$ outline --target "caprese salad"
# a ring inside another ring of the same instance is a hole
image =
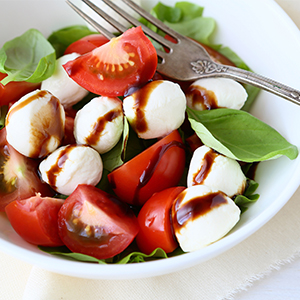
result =
[[[140,27],[132,28],[110,40],[84,26],[71,26],[55,32],[47,39],[36,29],[32,29],[4,44],[0,52],[0,91],[1,121],[0,142],[0,210],[5,212],[14,230],[25,240],[52,254],[65,255],[78,260],[105,263],[117,263],[138,262],[198,250],[220,240],[237,224],[243,211],[260,197],[254,192],[258,185],[250,172],[258,162],[284,155],[292,159],[297,157],[299,150],[271,127],[245,112],[259,91],[255,88],[243,85],[230,79],[219,78],[201,79],[194,82],[175,82],[158,74],[156,68],[158,63],[155,45],[145,35]],[[184,34],[204,45],[211,56],[219,62],[249,69],[236,54],[227,48],[211,44],[209,37],[213,30],[214,19],[202,17],[203,8],[189,2],[178,2],[173,8],[159,3],[152,10],[153,14]],[[202,31],[196,30],[200,23]]]

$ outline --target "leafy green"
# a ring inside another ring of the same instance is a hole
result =
[[[209,38],[210,38],[215,28],[215,23],[214,19],[210,18],[204,17],[202,15],[204,8],[192,3],[186,2],[177,2],[174,7],[168,6],[158,2],[158,4],[151,10],[151,14],[157,18],[162,21],[168,26],[174,30],[181,34],[189,37],[206,44],[210,44]],[[165,34],[159,31],[155,26],[148,22],[144,23],[153,30],[163,35]]]
[[[188,108],[187,111],[189,120],[192,127],[204,144],[225,155],[234,159],[246,162],[254,162],[266,160],[284,155],[294,160],[298,156],[298,151],[297,147],[291,144],[274,129],[245,111],[230,109],[219,109],[207,111],[196,111]]]
[[[248,179],[247,182],[247,187],[243,195],[237,195],[234,199],[235,204],[240,208],[242,213],[246,211],[250,205],[257,201],[259,198],[259,194],[254,194],[254,193],[258,187],[258,183],[253,180]]]
[[[54,49],[51,45],[37,29],[30,29],[24,33],[24,34],[5,43],[0,50],[0,72],[8,74],[1,82],[4,85],[12,81],[25,81],[35,83],[45,80],[53,74],[55,67],[56,54]]]
[[[104,169],[108,170],[110,172],[124,163],[125,157],[126,146],[127,144],[129,132],[129,125],[126,118],[124,118],[124,123],[123,136],[118,143],[113,149],[106,153],[102,155],[103,165]]]
[[[90,30],[87,26],[79,25],[75,25],[73,26],[65,27],[59,30],[54,32],[48,37],[48,41],[51,43],[54,48],[56,52],[57,57],[59,57],[63,55],[67,47],[74,42],[85,36],[96,33],[96,32]]]
[[[39,249],[49,254],[59,256],[63,256],[69,259],[78,261],[87,262],[92,262],[102,264],[111,264],[109,263],[122,264],[135,263],[144,262],[155,259],[164,258],[168,257],[166,253],[162,249],[158,248],[154,250],[151,254],[147,255],[141,252],[136,251],[128,253],[127,255],[127,251],[116,256],[112,258],[106,259],[98,259],[85,254],[75,253],[71,252],[68,248],[64,246],[60,247],[47,247],[39,246]]]
[[[5,128],[5,121],[6,115],[8,111],[8,106],[3,106],[1,107],[0,108],[0,131],[4,126]]]

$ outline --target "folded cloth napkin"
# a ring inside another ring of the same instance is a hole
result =
[[[240,291],[246,289],[255,281],[265,276],[275,269],[299,256],[300,252],[300,230],[294,230],[300,227],[299,211],[300,207],[300,187],[291,199],[275,217],[254,234],[238,245],[217,257],[188,269],[167,275],[150,278],[130,280],[94,280],[74,278],[49,272],[20,261],[1,252],[0,259],[1,270],[0,275],[0,298],[6,300],[14,299],[31,300],[81,300],[100,299],[111,300],[138,299],[149,300],[156,299],[165,300],[188,299],[193,300],[212,299],[234,299],[234,295]]]

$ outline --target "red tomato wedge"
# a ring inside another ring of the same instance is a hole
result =
[[[83,54],[87,53],[97,48],[110,41],[106,37],[101,34],[92,34],[82,38],[77,41],[73,42],[72,44],[68,46],[64,53],[65,55],[67,54],[74,53],[74,52],[82,55]]]
[[[60,210],[58,220],[59,234],[63,242],[71,251],[92,256],[99,259],[106,259],[114,256],[125,250],[137,235],[139,228],[137,220],[131,209],[126,204],[121,202],[114,197],[95,187],[87,185],[79,185],[73,193],[68,197]]]
[[[141,209],[138,215],[138,219],[140,230],[136,238],[137,244],[140,250],[146,254],[149,254],[157,248],[161,248],[167,253],[173,252],[178,246],[177,240],[174,236],[171,224],[171,208],[174,201],[177,197],[185,188],[185,187],[178,186],[178,187],[169,188],[160,192],[154,194],[144,205]]]
[[[21,82],[10,82],[4,86],[0,82],[0,106],[8,105],[9,103],[13,103],[17,101],[23,96],[32,91],[40,87],[40,83],[31,83],[23,81],[19,81]],[[1,73],[0,73],[0,81],[8,75]]]
[[[63,66],[70,77],[81,86],[93,93],[100,95],[113,97],[118,96],[123,96],[132,87],[141,85],[149,81],[153,76],[156,70],[157,64],[157,56],[155,48],[150,41],[145,35],[140,27],[135,27],[128,30],[120,36],[86,54],[79,57],[72,61],[68,62]]]
[[[31,159],[22,155],[6,142],[6,131],[4,127],[0,132],[0,211],[4,211],[6,205],[15,200],[25,199],[33,196],[37,193],[40,193],[43,197],[48,196],[53,196],[54,193],[46,183],[40,181],[37,171],[39,161]]]
[[[108,179],[116,195],[123,201],[135,205],[142,205],[155,193],[170,187],[176,186],[179,182],[183,174],[185,165],[185,149],[179,132],[175,130],[132,159],[111,172],[108,176]]]
[[[54,247],[63,245],[58,233],[58,225],[57,221],[58,217],[58,213],[65,200],[47,197],[43,198],[38,195],[24,200],[17,200],[12,202],[5,207],[5,211],[11,224],[14,229],[22,238],[28,242],[36,245]]]

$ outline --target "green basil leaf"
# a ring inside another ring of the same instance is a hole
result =
[[[126,147],[128,139],[129,131],[129,125],[127,120],[124,116],[124,122],[123,137],[118,143],[115,147],[108,152],[102,155],[103,165],[104,169],[108,170],[110,172],[124,163],[124,152],[126,151]]]
[[[78,261],[87,262],[92,262],[102,264],[107,264],[114,263],[119,264],[138,263],[160,258],[166,258],[168,257],[164,250],[158,248],[154,250],[151,254],[147,255],[143,253],[139,252],[132,252],[123,256],[126,251],[112,258],[106,259],[98,259],[91,256],[79,253],[75,253],[71,252],[68,248],[64,246],[60,247],[50,247],[38,246],[39,249],[49,254],[57,256],[63,256],[69,259]]]
[[[0,51],[0,72],[8,74],[1,82],[4,85],[12,81],[25,81],[35,83],[45,80],[53,74],[55,67],[56,56],[55,51],[51,45],[37,29],[30,29],[24,33],[24,34],[9,41],[4,44]]]
[[[215,29],[216,24],[214,19],[207,17],[199,17],[197,18],[191,19],[189,20],[176,23],[170,23],[166,21],[164,23],[171,28],[177,32],[183,35],[191,38],[205,44],[209,45],[211,44],[210,40],[209,40],[211,36]]]
[[[96,32],[90,30],[87,26],[79,25],[73,25],[75,26],[71,26],[65,27],[59,30],[54,32],[48,37],[48,41],[51,43],[54,48],[56,52],[57,57],[59,57],[63,55],[67,47],[74,42],[88,35],[96,33]]]
[[[190,2],[184,1],[180,2],[175,3],[175,8],[180,9],[181,11],[181,20],[179,21],[187,21],[196,18],[201,17],[203,13],[204,9],[204,7],[198,5]]]
[[[5,127],[5,121],[6,115],[8,111],[8,106],[4,106],[0,107],[0,130]]]
[[[275,158],[279,156],[284,155],[291,159],[295,159],[298,155],[298,151],[297,147],[291,144],[274,129],[245,111],[230,109],[218,109],[207,111],[196,111],[188,108],[187,110],[190,123],[192,127],[203,143],[226,156],[238,160],[246,162],[256,162]]]
[[[160,2],[158,2],[158,4],[152,9],[152,13],[154,12],[157,18],[162,21],[167,21],[172,23],[176,23],[180,21],[181,20],[182,12],[180,8],[167,6]]]

